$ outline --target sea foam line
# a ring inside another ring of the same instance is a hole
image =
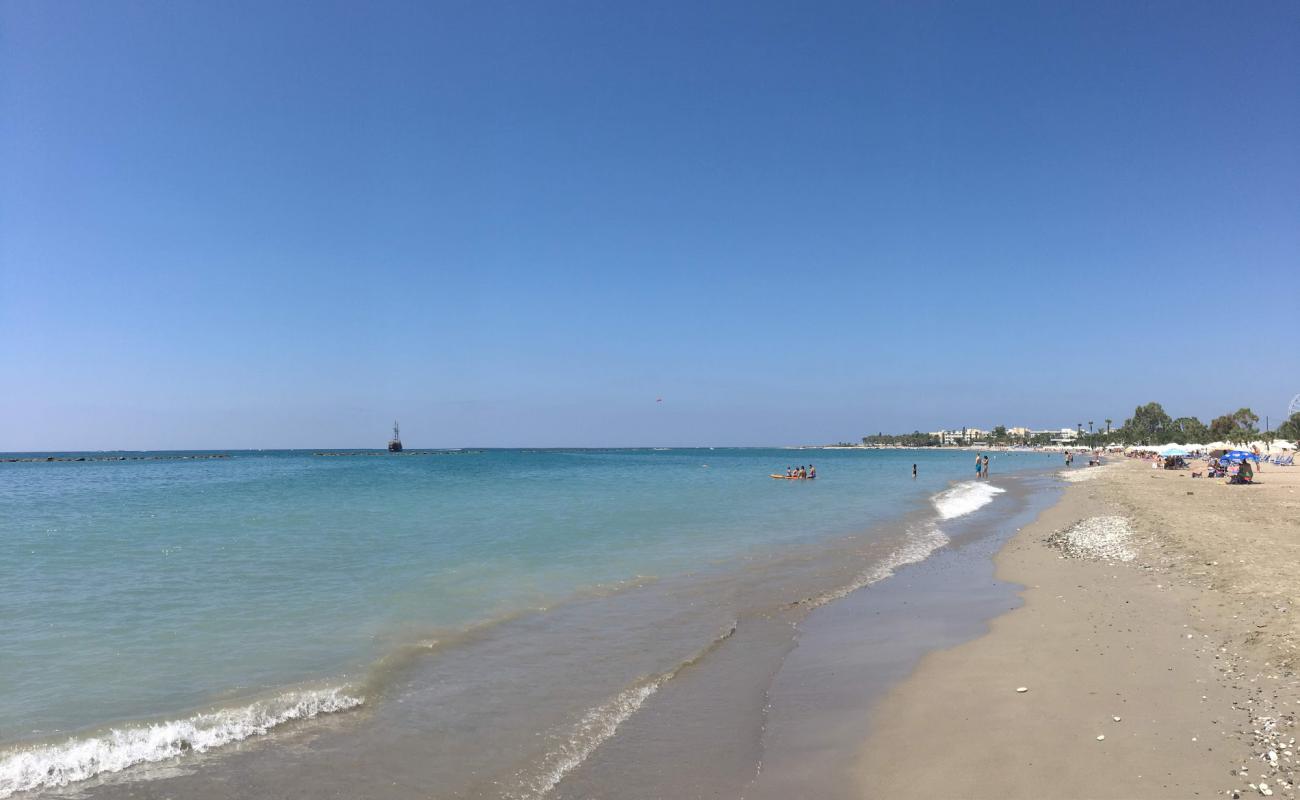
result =
[[[608,701],[588,710],[574,725],[553,735],[559,743],[545,755],[540,766],[532,777],[523,777],[517,788],[505,795],[513,800],[537,800],[549,794],[567,774],[580,765],[602,744],[615,734],[619,726],[639,710],[646,701],[683,669],[698,662],[732,636],[738,628],[734,622],[731,627],[716,638],[707,646],[672,669],[639,681],[620,692]]]
[[[923,561],[951,540],[934,522],[909,529],[908,538],[882,561],[872,565],[844,586],[798,602],[816,608],[844,597],[853,592],[892,576],[898,568]],[[948,520],[970,513],[992,502],[994,498],[1006,490],[987,483],[969,481],[957,484],[931,498],[941,520]]]
[[[892,551],[889,556],[865,570],[845,585],[799,602],[815,608],[845,597],[853,592],[892,576],[898,568],[925,560],[935,551],[947,544],[950,540],[936,525],[929,524],[917,529],[910,529],[908,539]]]
[[[105,773],[117,772],[138,764],[162,761],[191,752],[202,752],[264,733],[284,723],[351,709],[361,705],[365,698],[350,695],[341,687],[327,689],[297,690],[243,706],[202,713],[184,719],[112,729],[105,733],[81,738],[71,738],[62,743],[37,745],[0,754],[0,798],[6,798],[17,792],[46,787],[60,787]]]
[[[941,519],[947,520],[968,514],[992,502],[995,496],[1006,490],[985,482],[966,481],[957,484],[933,497],[932,501]]]

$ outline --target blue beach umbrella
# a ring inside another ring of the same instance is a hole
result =
[[[1239,450],[1233,450],[1221,456],[1219,460],[1220,464],[1240,463],[1246,460],[1250,460],[1259,461],[1259,457],[1255,454],[1251,452]]]

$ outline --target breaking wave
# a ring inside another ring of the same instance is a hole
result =
[[[935,496],[932,501],[941,519],[947,520],[968,514],[992,502],[995,496],[1006,491],[986,482],[965,481],[957,484]]]
[[[0,798],[6,798],[17,792],[46,787],[58,787],[106,773],[117,772],[138,764],[162,761],[192,752],[202,752],[264,733],[284,723],[355,708],[364,702],[364,698],[350,695],[342,688],[293,691],[243,706],[201,713],[184,719],[114,728],[104,733],[0,753]]]

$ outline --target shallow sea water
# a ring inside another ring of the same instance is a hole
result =
[[[322,796],[561,797],[654,718],[704,730],[727,714],[738,732],[706,759],[741,780],[760,758],[765,695],[807,614],[947,544],[946,528],[999,500],[998,476],[1055,466],[1043,454],[996,454],[993,486],[969,482],[969,452],[692,450],[494,451],[426,455],[321,457],[306,453],[234,453],[221,460],[0,464],[0,619],[6,655],[0,664],[0,795],[45,784],[44,792],[156,792],[197,796],[288,795],[293,787]],[[820,472],[816,482],[773,481],[766,474],[812,460]],[[708,683],[688,704],[678,687]]]

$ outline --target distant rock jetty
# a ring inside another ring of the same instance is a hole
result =
[[[158,455],[105,455],[71,456],[17,457],[7,457],[0,460],[10,463],[63,462],[129,461],[195,460],[220,459],[231,458],[229,454],[220,454]]]

